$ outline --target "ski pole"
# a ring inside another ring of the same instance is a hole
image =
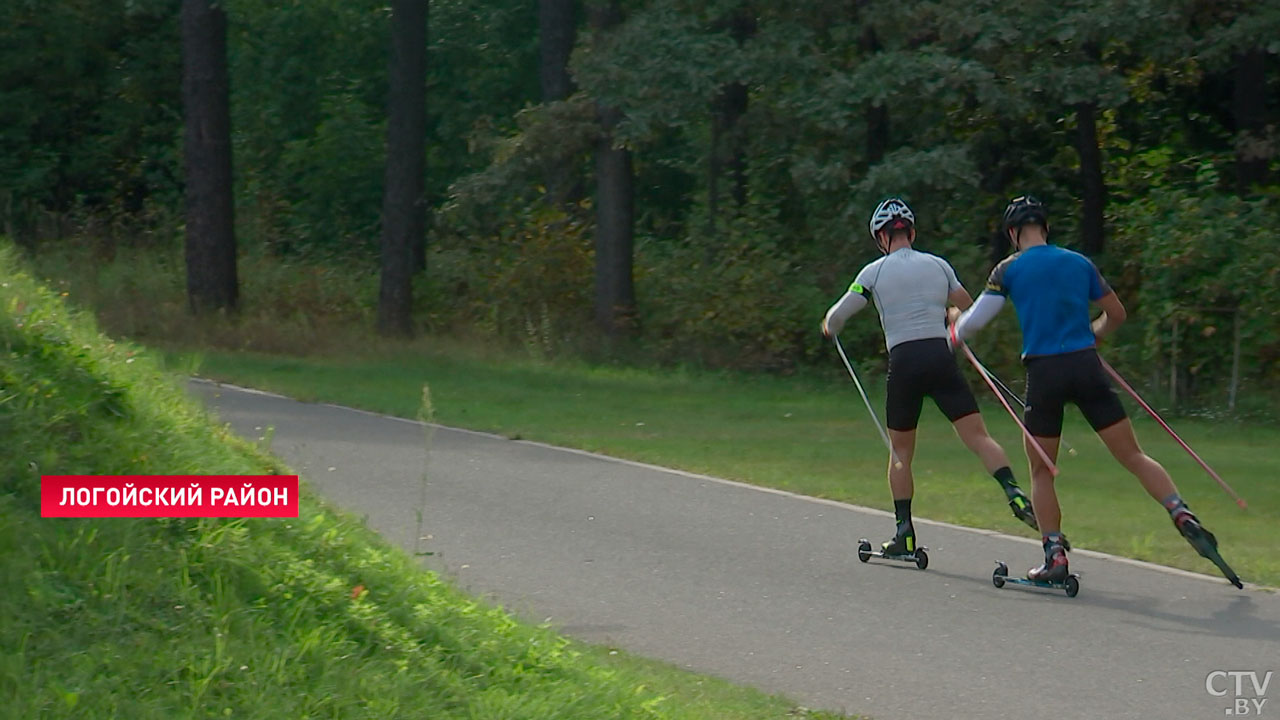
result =
[[[890,453],[895,469],[899,469],[903,467],[894,450],[886,431],[880,422],[856,373],[847,357],[837,336],[832,335],[833,340],[840,356],[846,368],[861,396],[885,445]]]
[[[978,368],[980,373],[984,373],[991,378],[999,388],[1025,410],[1026,404],[1018,395],[1004,384],[999,378],[977,359],[976,354],[973,354],[972,357]],[[1078,454],[1075,448],[1070,445],[1065,438],[1060,437],[1060,441],[1063,447],[1074,457]]]
[[[1056,477],[1060,473],[1041,445],[1030,433],[1022,421],[1013,410],[1006,399],[999,391],[989,375],[965,343],[959,343],[966,355],[1004,407],[1017,424],[1029,442],[1046,465],[1052,476]]]
[[[1236,502],[1239,507],[1243,509],[1247,507],[1246,503],[1188,444],[1179,437],[1176,433],[1156,412],[1153,408],[1143,400],[1132,386],[1124,380],[1114,368],[1104,359],[1098,356],[1103,367],[1119,385],[1129,393],[1175,440]]]

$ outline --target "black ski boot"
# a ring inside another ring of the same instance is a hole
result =
[[[895,537],[881,544],[881,553],[886,556],[900,556],[914,554],[917,548],[913,525],[909,524],[898,525]]]
[[[1202,557],[1210,559],[1217,553],[1218,544],[1215,536],[1201,525],[1197,517],[1185,505],[1170,513],[1172,521],[1180,533]]]
[[[1039,530],[1038,525],[1030,499],[1017,485],[1010,484],[1004,486],[1009,505],[1014,516],[1025,523],[1034,530]]]
[[[1234,571],[1221,556],[1218,550],[1218,544],[1215,536],[1201,525],[1198,519],[1184,504],[1170,512],[1171,518],[1179,532],[1200,555],[1215,564],[1229,581],[1237,588],[1243,588],[1243,583]]]

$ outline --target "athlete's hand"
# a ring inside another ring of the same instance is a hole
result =
[[[828,326],[825,317],[821,325],[821,330],[822,334],[825,339],[831,339],[832,335]]]
[[[951,306],[946,309],[947,320],[948,324],[954,324],[963,312],[957,306]]]

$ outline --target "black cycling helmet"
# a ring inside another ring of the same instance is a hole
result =
[[[1002,231],[1007,233],[1009,229],[1020,227],[1029,224],[1039,224],[1048,230],[1047,213],[1045,205],[1033,196],[1025,195],[1014,198],[1010,201],[1004,213],[1002,223]]]

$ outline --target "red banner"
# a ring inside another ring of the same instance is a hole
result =
[[[122,476],[68,475],[64,476],[41,476],[41,517],[261,517],[294,518],[298,516],[299,476],[197,475],[142,476]]]

